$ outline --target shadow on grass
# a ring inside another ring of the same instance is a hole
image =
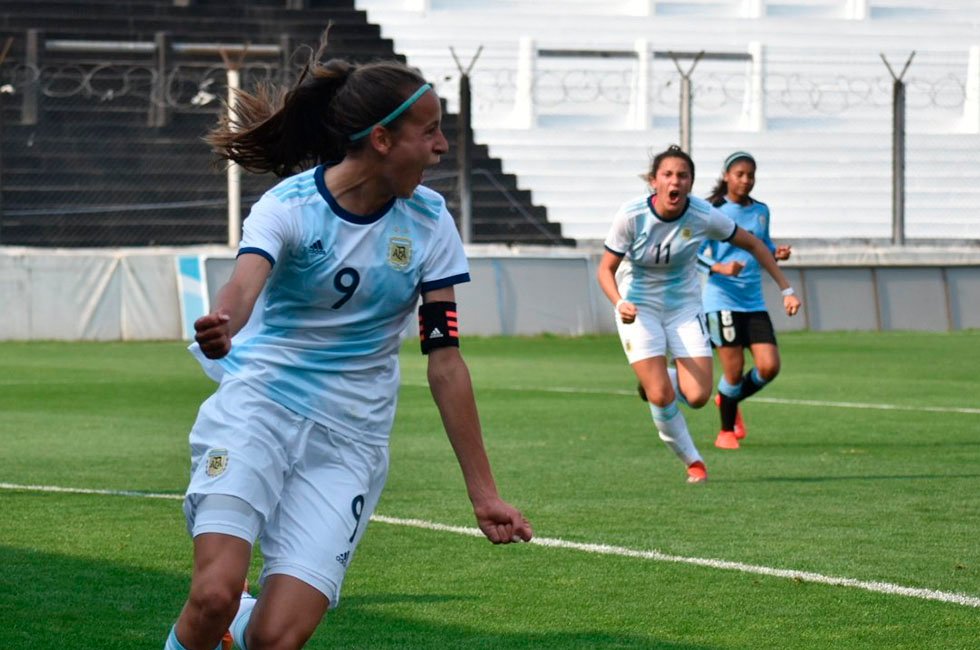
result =
[[[0,546],[0,647],[4,650],[55,650],[69,647],[129,650],[136,648],[162,650],[166,635],[184,601],[190,578],[111,562],[77,558]],[[313,650],[320,648],[380,649],[515,648],[662,648],[668,650],[701,650],[709,646],[658,642],[637,635],[590,632],[587,612],[583,612],[578,631],[500,634],[481,631],[481,620],[474,620],[472,626],[462,627],[391,615],[381,611],[385,606],[412,603],[422,605],[460,600],[459,596],[386,593],[347,596],[339,609],[330,613],[307,647]],[[512,616],[519,621],[523,612],[515,611]]]

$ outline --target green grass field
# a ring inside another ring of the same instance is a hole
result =
[[[707,486],[687,486],[682,466],[658,439],[646,407],[634,395],[632,374],[614,337],[465,339],[463,348],[474,378],[487,443],[501,492],[530,518],[542,543],[496,547],[473,536],[382,521],[372,523],[348,575],[340,608],[330,613],[309,648],[977,648],[980,644],[980,394],[976,366],[980,331],[949,333],[783,333],[783,374],[743,408],[750,434],[739,451],[718,451],[711,445],[718,428],[716,407],[684,412],[710,470]],[[161,648],[188,587],[192,553],[178,498],[49,492],[51,486],[178,496],[187,484],[187,435],[201,401],[214,389],[179,343],[2,343],[0,347],[0,624],[0,650],[71,648]],[[392,470],[378,515],[470,528],[474,526],[457,467],[425,384],[424,360],[412,344],[403,353],[403,389],[392,442]],[[597,552],[593,547],[574,548],[554,540],[743,564],[743,570]],[[765,575],[756,568],[791,570],[883,584],[886,593],[810,579]],[[940,601],[900,592],[899,587],[937,591]]]

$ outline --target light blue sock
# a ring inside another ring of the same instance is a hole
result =
[[[742,386],[741,380],[738,384],[732,384],[728,382],[726,378],[722,376],[718,385],[718,392],[732,399],[739,399]]]
[[[164,650],[187,650],[187,648],[180,643],[176,636],[175,629],[175,624],[171,629],[164,647]],[[221,650],[221,642],[216,646],[215,650]]]
[[[661,439],[687,466],[702,459],[690,435],[684,416],[680,411],[675,400],[668,405],[662,408],[651,403],[650,409]]]
[[[245,635],[249,621],[257,599],[252,596],[247,594],[243,594],[239,609],[230,627],[231,634],[237,647],[241,650],[247,650],[245,639]]]
[[[187,650],[179,641],[176,636],[175,629],[175,624],[171,629],[164,647],[164,650]]]

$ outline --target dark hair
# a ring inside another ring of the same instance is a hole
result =
[[[653,179],[663,161],[669,158],[680,158],[686,162],[690,170],[692,183],[695,176],[695,166],[692,157],[677,145],[670,145],[666,150],[661,152],[655,156],[652,161],[650,171],[647,177],[649,179]]]
[[[728,188],[724,176],[736,162],[743,161],[751,162],[755,168],[756,162],[753,156],[745,152],[736,152],[728,157],[725,162],[722,176],[717,181],[707,199],[715,208],[725,203],[728,192]]]
[[[233,115],[225,115],[205,139],[219,157],[235,162],[251,172],[260,173],[270,172],[283,177],[320,163],[340,160],[349,152],[363,147],[366,139],[350,140],[351,135],[378,123],[426,82],[417,71],[396,61],[381,61],[357,65],[337,58],[320,63],[327,44],[326,30],[316,52],[312,53],[299,79],[291,89],[280,88],[269,82],[260,83],[254,93],[238,91]],[[398,118],[386,127],[397,129]]]

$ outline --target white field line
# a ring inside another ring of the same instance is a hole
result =
[[[980,415],[980,408],[962,407],[945,407],[914,405],[901,405],[878,403],[846,402],[775,398],[752,396],[751,401],[755,402],[785,405],[792,405],[811,406],[825,408],[841,408],[941,413],[952,413]],[[587,388],[530,386],[484,387],[489,390],[500,390],[524,392],[536,392],[574,394],[616,395],[636,396],[636,390],[594,389]],[[427,384],[420,382],[403,382],[403,386],[420,387],[426,388]]]
[[[821,408],[839,408],[896,411],[965,414],[972,415],[980,415],[980,408],[966,407],[944,407],[920,405],[901,405],[891,404],[775,398],[760,396],[752,396],[752,402],[786,405],[809,406]],[[580,394],[636,396],[635,390],[600,389],[567,387],[517,386],[512,385],[504,387],[499,386],[485,387],[489,390],[498,390],[524,392],[537,392],[567,394]],[[70,385],[78,382],[74,380],[8,380],[0,379],[0,386],[29,385]],[[404,387],[427,388],[428,384],[421,382],[401,382]],[[85,380],[89,384],[101,384],[118,383],[117,380],[95,380]]]
[[[528,543],[540,546],[578,551],[589,553],[677,563],[801,581],[818,584],[854,588],[883,594],[937,601],[971,607],[980,608],[980,597],[930,589],[908,587],[879,581],[865,581],[849,578],[829,576],[816,573],[776,568],[715,559],[669,555],[655,550],[646,551],[608,545],[572,542],[556,538],[535,537]],[[0,483],[0,489],[7,490],[137,497],[176,500],[182,500],[184,495],[146,492]],[[370,520],[393,525],[403,526],[480,538],[484,535],[479,529],[447,525],[423,520],[388,517],[381,515],[373,515]]]

